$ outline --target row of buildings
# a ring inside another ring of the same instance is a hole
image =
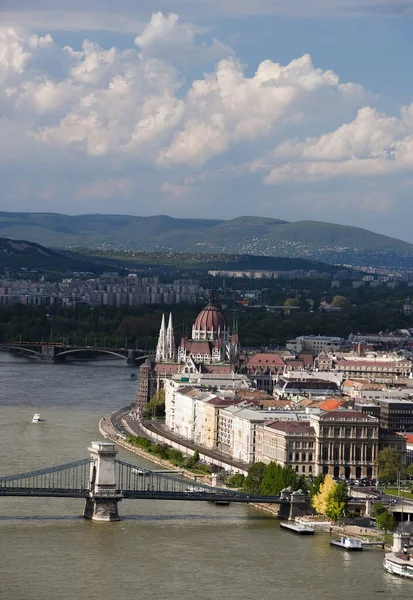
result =
[[[376,477],[375,461],[379,451],[387,447],[395,448],[406,459],[406,433],[413,430],[413,383],[411,358],[398,350],[380,352],[371,344],[322,336],[302,336],[294,340],[294,347],[270,352],[246,352],[241,349],[236,323],[230,329],[221,310],[210,303],[196,318],[190,336],[184,338],[175,346],[171,314],[167,326],[163,318],[159,337],[156,360],[143,366],[136,408],[141,411],[150,394],[151,385],[165,390],[165,429],[176,436],[207,449],[216,451],[247,466],[258,461],[266,463],[274,461],[306,476],[330,473],[334,477],[354,478]]]
[[[43,279],[36,282],[21,280],[0,280],[0,304],[14,304],[19,303],[36,306],[45,305],[59,305],[63,307],[73,307],[85,305],[94,306],[108,306],[117,307],[126,305],[131,306],[146,304],[162,304],[197,303],[200,285],[198,280],[186,279],[178,279],[170,283],[160,282],[158,277],[139,277],[135,274],[131,274],[126,277],[108,275],[86,279],[66,279],[56,282],[50,282]]]

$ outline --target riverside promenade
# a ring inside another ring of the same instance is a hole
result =
[[[246,476],[250,465],[233,459],[228,455],[218,451],[210,449],[182,438],[167,431],[157,422],[141,422],[131,415],[134,406],[130,406],[116,411],[106,416],[110,421],[110,430],[114,433],[122,436],[128,433],[134,436],[142,436],[147,438],[156,443],[167,444],[179,450],[184,454],[191,456],[198,450],[200,459],[208,463],[222,468],[233,473],[240,473]]]
[[[204,477],[197,476],[193,473],[182,468],[172,465],[169,461],[163,460],[127,442],[125,430],[134,435],[140,435],[148,437],[143,430],[135,429],[140,433],[135,433],[130,430],[125,420],[132,407],[126,407],[104,416],[99,423],[99,431],[104,438],[112,441],[124,449],[135,454],[148,461],[174,472],[180,473],[189,479],[196,480],[202,480],[206,483],[210,483],[211,478],[206,476]]]

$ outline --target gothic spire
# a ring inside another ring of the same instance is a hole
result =
[[[172,318],[172,314],[170,312],[168,325],[166,333],[166,360],[175,360],[175,343],[173,325]]]
[[[159,333],[157,346],[156,351],[156,362],[162,362],[166,360],[166,338],[165,321],[165,317],[163,313],[162,318],[161,325]]]

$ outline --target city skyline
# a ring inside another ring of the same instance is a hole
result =
[[[85,12],[80,3],[44,1],[40,10],[22,0],[17,11],[6,3],[1,11],[3,27],[0,31],[0,132],[7,141],[0,154],[0,210],[73,213],[105,213],[229,218],[250,214],[294,221],[308,219],[358,226],[413,242],[408,219],[413,216],[409,193],[413,132],[413,86],[409,77],[411,45],[409,35],[413,2],[360,1],[356,9],[349,0],[319,1],[309,10],[304,2],[260,2],[255,3],[205,2],[195,7],[191,2],[162,0],[156,4],[119,2],[114,15],[110,2],[90,2]]]

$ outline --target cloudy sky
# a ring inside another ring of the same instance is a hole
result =
[[[294,220],[310,219],[357,225],[413,242],[413,198],[413,0],[169,0],[1,0],[0,17],[0,210],[78,213],[158,214],[227,218],[247,214]]]

